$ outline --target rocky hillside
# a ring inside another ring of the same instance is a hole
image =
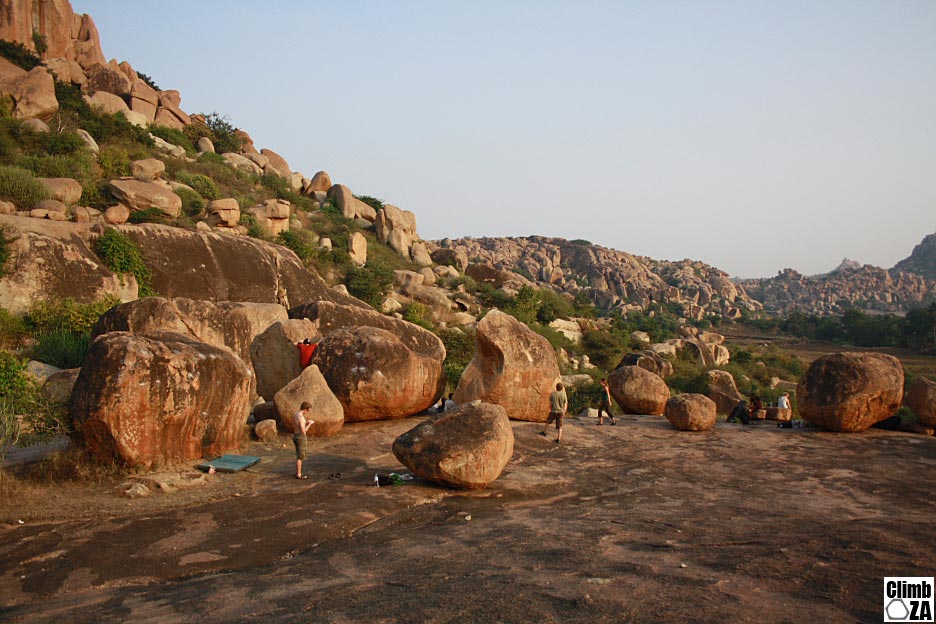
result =
[[[931,301],[936,293],[936,281],[911,273],[865,265],[857,269],[845,269],[818,276],[805,276],[791,269],[786,269],[774,278],[742,281],[749,293],[763,303],[767,311],[782,314],[798,311],[820,315],[841,314],[847,307],[856,307],[863,310],[886,313],[901,313]]]
[[[936,280],[936,232],[925,237],[913,250],[910,256],[895,265],[894,270],[916,274],[932,280]]]
[[[466,238],[437,241],[430,245],[432,258],[441,263],[455,263],[469,275],[484,282],[487,277],[502,284],[509,277],[519,283],[532,283],[573,295],[584,294],[600,308],[608,310],[646,309],[652,302],[675,303],[688,318],[700,319],[708,315],[735,318],[741,315],[741,310],[755,311],[763,307],[722,271],[698,261],[684,260],[678,262],[660,261],[579,241],[534,236],[523,238]],[[491,267],[503,275],[499,278],[495,275],[486,276],[479,266]]]

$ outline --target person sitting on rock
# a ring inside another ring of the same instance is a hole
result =
[[[600,403],[598,409],[598,421],[597,425],[603,425],[603,414],[606,412],[610,419],[611,425],[616,425],[616,420],[611,411],[611,399],[609,387],[607,380],[603,378],[600,380],[601,392]]]
[[[319,344],[307,338],[296,344],[298,349],[301,369],[304,369],[309,366]]]
[[[548,427],[551,422],[556,421],[557,437],[555,441],[557,444],[561,442],[563,417],[568,408],[568,399],[562,383],[556,383],[556,390],[551,393],[549,398],[550,406],[550,413],[543,430],[540,435],[547,436]]]
[[[736,405],[725,422],[739,422],[742,424],[750,424],[750,414],[747,403],[743,398]]]

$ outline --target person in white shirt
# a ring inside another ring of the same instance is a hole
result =
[[[778,408],[785,409],[790,409],[791,407],[789,397],[789,393],[783,393],[779,398],[777,404]]]

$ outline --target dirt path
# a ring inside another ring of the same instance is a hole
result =
[[[461,494],[421,483],[376,489],[370,486],[374,469],[398,469],[388,444],[415,421],[353,425],[320,446],[306,483],[289,479],[289,450],[271,451],[253,473],[224,476],[235,495],[178,509],[8,527],[0,534],[0,620],[11,622],[189,621],[338,622],[586,621],[591,622],[857,622],[880,622],[883,576],[932,576],[936,570],[936,532],[931,477],[936,466],[936,438],[880,431],[849,435],[719,423],[714,431],[696,434],[676,432],[661,418],[634,416],[611,428],[573,419],[561,446],[537,435],[538,425],[515,423],[516,452],[504,476],[487,490]]]

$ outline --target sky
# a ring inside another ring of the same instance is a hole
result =
[[[888,268],[907,256],[926,234],[936,232],[936,2],[929,0],[739,0],[497,1],[291,0],[272,2],[232,0],[71,0],[75,11],[93,15],[106,57],[126,61],[166,89],[179,89],[185,112],[219,112],[250,134],[258,148],[273,149],[306,177],[325,169],[334,181],[415,213],[421,238],[542,235],[578,239],[657,259],[699,259],[740,277],[770,276],[787,266],[810,275],[834,269],[844,257]]]

